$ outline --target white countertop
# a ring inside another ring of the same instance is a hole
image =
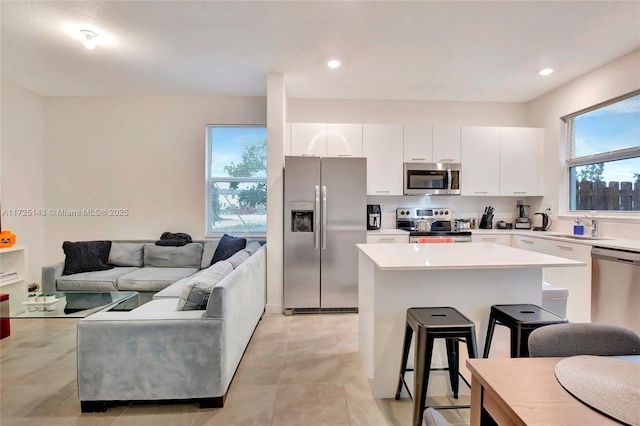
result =
[[[542,267],[564,267],[585,266],[586,264],[582,262],[490,243],[473,243],[455,244],[357,244],[358,248],[376,264],[381,270],[450,270],[473,269],[504,269]]]
[[[606,239],[591,239],[588,234],[581,238],[566,238],[562,237],[570,234],[560,232],[523,230],[481,229],[466,229],[463,231],[471,231],[473,235],[514,235],[527,236],[571,243],[575,243],[624,250],[640,251],[640,240],[610,239],[601,237]],[[405,235],[409,232],[393,228],[388,228],[372,231],[366,231],[370,235]]]
[[[640,251],[640,240],[610,239],[606,237],[600,237],[606,239],[593,239],[586,235],[580,238],[567,238],[563,237],[571,234],[558,232],[522,230],[473,229],[471,231],[473,235],[485,235],[489,234],[500,235],[516,235],[547,239],[569,243],[575,243],[616,249]]]

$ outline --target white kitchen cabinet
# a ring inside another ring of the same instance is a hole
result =
[[[539,195],[538,188],[538,128],[508,128],[504,127],[500,129],[500,195],[505,196],[530,196]]]
[[[432,134],[433,128],[431,125],[404,125],[404,162],[415,162],[434,163],[432,154],[433,146],[433,138]]]
[[[362,124],[326,124],[326,156],[331,157],[363,157],[363,135]]]
[[[438,163],[460,163],[461,159],[461,126],[434,126],[433,129],[433,155],[432,153],[433,162]]]
[[[408,233],[405,235],[387,235],[383,234],[377,235],[373,235],[367,234],[367,238],[366,240],[368,244],[389,243],[409,243],[409,237]]]
[[[461,185],[462,195],[473,196],[495,196],[500,194],[500,174],[499,170],[500,164],[499,127],[470,127],[462,126],[461,131],[461,160],[462,164]]]
[[[539,238],[517,235],[512,236],[512,246],[518,248],[530,251],[541,253],[546,253],[547,249],[546,242],[547,240]]]
[[[481,242],[485,242],[509,246],[511,245],[511,235],[472,235],[472,242],[474,243]]]
[[[572,267],[546,268],[545,273],[545,281],[552,285],[567,288],[569,293],[567,301],[567,317],[570,322],[590,322],[591,316],[591,246],[589,245],[550,240],[546,240],[547,247],[546,254],[585,262],[587,265],[583,267]]]
[[[326,124],[322,123],[291,123],[290,130],[291,156],[310,156],[327,157],[327,139]]]
[[[550,284],[554,286],[567,288],[569,293],[567,301],[567,318],[572,322],[590,322],[591,314],[591,245],[524,236],[513,235],[513,246],[527,250],[570,259],[585,262],[587,266],[548,268],[544,268],[543,279]]]
[[[367,195],[403,195],[403,149],[403,125],[396,125],[363,124],[363,153],[367,160]]]

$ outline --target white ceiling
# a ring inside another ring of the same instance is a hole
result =
[[[103,1],[81,2],[35,1],[1,1],[1,77],[44,96],[135,95],[221,95],[266,96],[266,74],[284,74],[290,98],[357,99],[391,99],[526,102],[640,47],[640,1],[513,1],[509,2],[395,1],[366,2],[362,1],[229,2],[207,1]],[[85,49],[78,39],[79,29],[90,29],[99,34],[99,44],[93,52]],[[339,57],[345,66],[333,71],[324,65],[331,57]],[[551,66],[557,71],[549,77],[540,77],[537,70]]]

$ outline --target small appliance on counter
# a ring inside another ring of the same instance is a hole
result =
[[[381,209],[380,205],[367,205],[367,230],[376,230],[380,229],[381,225]]]
[[[492,225],[494,208],[491,206],[486,206],[480,222],[479,229],[492,229]]]
[[[517,205],[518,217],[516,217],[515,222],[514,229],[531,229],[531,221],[529,217],[530,205],[524,205],[522,200],[517,200]]]
[[[498,221],[496,224],[496,229],[508,230],[513,229],[513,224],[511,223],[507,223],[503,221]]]
[[[533,227],[533,231],[547,231],[550,227],[552,222],[549,215],[545,212],[546,213],[539,213],[539,212],[534,214],[534,216],[541,216],[542,219],[540,224]]]

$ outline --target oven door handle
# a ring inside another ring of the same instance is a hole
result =
[[[452,186],[452,177],[451,168],[447,168],[447,193],[450,194],[451,194]]]

